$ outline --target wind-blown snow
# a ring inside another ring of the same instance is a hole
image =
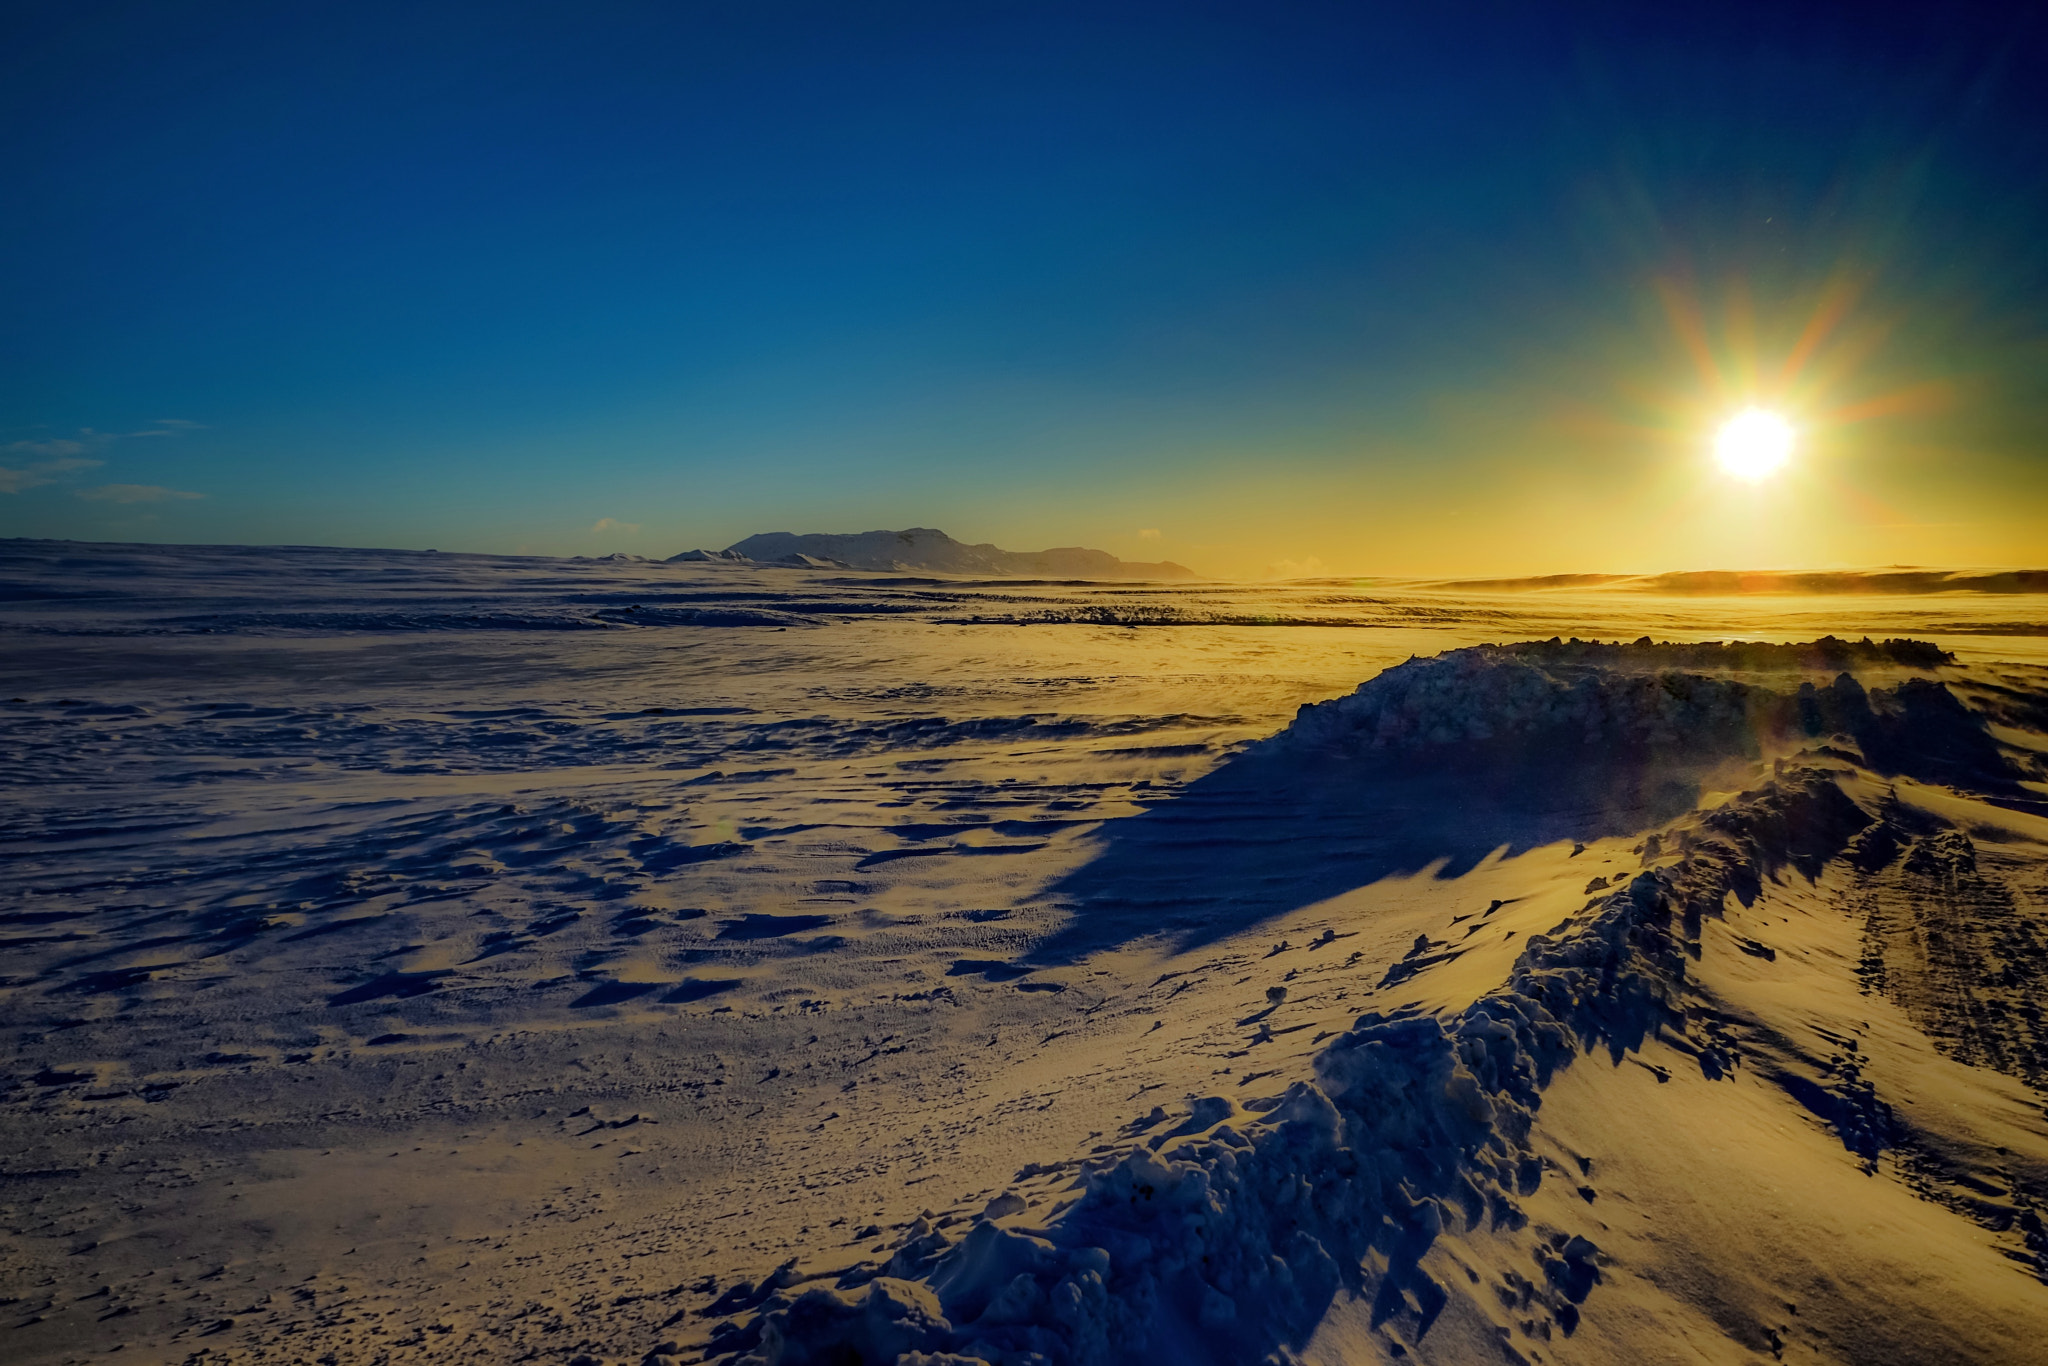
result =
[[[227,1361],[852,1359],[1106,1360],[1509,1361],[2015,1361],[2043,1338],[2048,952],[2048,665],[2025,597],[1959,593],[1742,601],[1555,589],[1474,597],[1384,583],[1184,586],[943,579],[748,564],[0,542],[0,849],[0,1148],[8,1359],[48,1363],[95,1354]]]

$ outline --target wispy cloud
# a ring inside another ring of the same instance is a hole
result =
[[[588,529],[594,533],[636,534],[641,530],[642,524],[625,522],[609,517],[603,517]]]
[[[1156,528],[1141,529],[1136,533],[1141,540],[1155,541],[1161,539],[1162,531]]]
[[[50,439],[41,441],[19,440],[0,448],[12,454],[48,457],[66,457],[79,455],[88,448],[84,442],[70,439]]]
[[[65,452],[55,452],[57,458],[38,461],[21,468],[0,466],[0,494],[13,494],[55,482],[63,475],[100,466],[103,462]],[[16,442],[2,449],[12,452],[19,450],[31,454],[51,454],[50,447],[81,449],[76,443],[54,441],[50,442]]]
[[[82,427],[75,436],[20,439],[0,445],[0,457],[26,461],[21,464],[0,464],[0,494],[16,494],[60,481],[63,476],[101,467],[105,462],[93,455],[122,440],[139,437],[164,437],[204,429],[205,425],[188,419],[163,418],[146,430],[123,433],[110,433]],[[98,489],[82,491],[80,496],[99,500],[125,503],[202,497],[153,485],[111,484]]]
[[[115,483],[79,491],[78,496],[83,499],[121,504],[153,503],[174,500],[195,500],[205,497],[201,493],[172,489],[161,486],[123,483]]]

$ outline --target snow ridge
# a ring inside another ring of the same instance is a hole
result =
[[[1528,1137],[1545,1086],[1581,1052],[1604,1048],[1618,1059],[1656,1034],[1695,1054],[1710,1077],[1736,1065],[1707,1035],[1691,1039],[1680,999],[1702,920],[1785,864],[1830,857],[1872,821],[1821,768],[1792,768],[1709,816],[1676,864],[1648,869],[1546,935],[1532,937],[1504,987],[1447,1017],[1366,1014],[1315,1057],[1315,1079],[1242,1109],[1224,1096],[1199,1099],[1174,1140],[1085,1173],[1076,1202],[1041,1229],[1010,1229],[984,1217],[957,1243],[916,1225],[880,1275],[761,1301],[762,1315],[714,1336],[710,1357],[737,1357],[736,1366],[793,1366],[854,1360],[903,1366],[1086,1366],[1137,1359],[1224,1363],[1283,1360],[1306,1340],[1339,1291],[1372,1295],[1372,1321],[1423,1336],[1451,1299],[1419,1263],[1445,1228],[1523,1227],[1516,1198],[1534,1193],[1544,1176]],[[1600,1250],[1585,1238],[1556,1236],[1540,1252],[1547,1284],[1527,1286],[1526,1297],[1569,1334],[1600,1277]],[[1864,1121],[1845,1104],[1844,1125]]]
[[[1823,686],[1805,678],[1793,688],[1743,680],[1736,672],[1826,669],[1857,662],[1920,670],[1938,669],[1950,656],[1920,641],[1846,642],[1828,638],[1805,645],[1611,645],[1574,641],[1474,647],[1401,664],[1367,681],[1348,696],[1302,706],[1293,724],[1264,744],[1270,752],[1423,760],[1435,765],[1460,757],[1488,765],[1519,759],[1547,768],[1573,763],[1573,752],[1603,758],[1692,764],[1760,756],[1769,745],[1787,746],[1826,737],[1855,747],[1873,770],[2002,790],[2018,776],[1977,715],[1934,679],[1913,677],[1871,691],[1846,670]],[[1700,662],[1719,662],[1728,672],[1693,672]]]

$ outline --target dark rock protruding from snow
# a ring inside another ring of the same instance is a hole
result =
[[[1172,562],[1125,562],[1107,552],[1075,546],[1030,552],[1005,551],[991,544],[966,545],[933,528],[911,528],[898,531],[880,530],[854,534],[801,534],[775,532],[753,535],[720,552],[691,551],[674,558],[743,560],[761,563],[839,567],[872,572],[912,572],[1004,577],[1035,577],[1069,579],[1186,579],[1195,577],[1193,571]]]

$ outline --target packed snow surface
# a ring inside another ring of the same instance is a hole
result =
[[[0,1264],[8,1359],[669,1362],[2020,1362],[2048,1334],[2048,1043],[2039,1006],[2048,957],[2048,648],[2014,623],[2048,617],[2015,586],[1717,599],[1687,588],[1052,583],[746,564],[0,542],[0,782],[6,790]]]

